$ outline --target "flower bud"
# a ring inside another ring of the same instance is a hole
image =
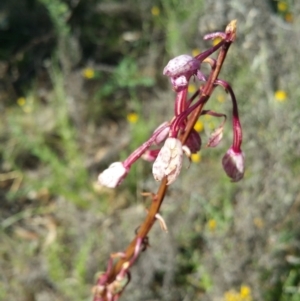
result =
[[[163,71],[163,74],[171,78],[171,82],[176,92],[179,92],[186,88],[187,88],[189,79],[193,75],[198,75],[200,66],[200,61],[189,55],[184,54],[179,56],[178,56],[171,60],[169,62]]]
[[[188,87],[188,80],[186,76],[184,75],[182,75],[178,77],[171,78],[171,82],[175,91],[178,92],[182,91],[183,90]]]
[[[188,147],[192,154],[194,154],[198,152],[201,148],[201,138],[198,132],[194,129],[193,128],[189,135],[185,143],[186,146]]]
[[[191,73],[195,74],[197,70],[200,66],[200,62],[196,59],[193,57],[189,55],[184,54],[176,57],[168,62],[167,66],[164,68],[163,73],[165,75],[172,78],[181,76],[182,75],[190,74]]]
[[[157,127],[153,133],[153,137],[154,136],[156,135],[154,143],[158,145],[159,144],[166,139],[169,133],[170,129],[169,123],[168,122],[164,122],[158,127]]]
[[[222,161],[223,166],[224,170],[228,176],[232,179],[232,182],[236,182],[242,179],[244,175],[244,155],[242,151],[237,152],[233,150],[232,146],[226,153],[223,158]]]
[[[161,149],[153,165],[152,171],[154,176],[155,180],[160,181],[166,176],[168,181],[167,184],[173,183],[178,176],[182,167],[183,153],[181,141],[176,138],[167,138],[164,145]]]
[[[122,162],[114,162],[105,170],[98,176],[98,181],[99,181],[101,185],[111,188],[114,188],[120,184],[127,175],[129,170],[125,168]]]

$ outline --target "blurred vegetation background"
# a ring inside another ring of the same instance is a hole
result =
[[[0,299],[25,301],[70,300],[91,300],[91,290],[97,272],[105,269],[110,253],[123,250],[132,238],[135,230],[145,215],[146,200],[141,197],[141,191],[155,191],[157,187],[150,173],[151,165],[139,162],[121,186],[114,191],[96,186],[97,174],[111,162],[122,159],[147,138],[156,126],[172,116],[174,96],[167,78],[162,77],[162,71],[168,60],[179,54],[194,54],[211,46],[211,42],[204,42],[202,38],[205,33],[223,30],[230,20],[238,19],[238,36],[228,55],[221,77],[231,83],[238,99],[244,134],[243,149],[246,155],[246,176],[240,183],[232,184],[224,174],[220,162],[231,141],[231,125],[228,121],[224,141],[216,150],[203,149],[188,169],[184,168],[180,178],[172,185],[161,211],[170,231],[164,234],[156,224],[150,236],[150,247],[132,270],[132,280],[121,300],[183,300],[244,301],[256,300],[277,301],[300,301],[300,143],[299,134],[300,121],[299,86],[300,54],[300,2],[295,0],[278,1],[272,0],[158,0],[154,1],[114,0],[0,0]],[[230,104],[225,93],[217,89],[207,107],[230,114]],[[198,125],[204,144],[211,130],[218,125],[213,120],[203,118]]]

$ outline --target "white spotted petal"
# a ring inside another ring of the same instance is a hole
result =
[[[128,174],[128,169],[125,168],[122,162],[114,162],[105,170],[98,176],[98,180],[101,185],[111,188],[114,188],[118,186]]]
[[[189,80],[191,76],[200,74],[199,72],[200,65],[200,61],[193,57],[187,54],[183,54],[176,57],[169,61],[163,71],[163,74],[170,77],[173,87],[176,92],[179,92],[187,88]]]
[[[181,76],[173,78],[171,78],[171,82],[174,87],[176,90],[178,92],[182,90],[188,86],[188,81],[185,75],[181,75]]]
[[[154,176],[155,180],[160,181],[166,176],[168,181],[167,183],[168,185],[174,182],[178,176],[181,170],[182,165],[183,155],[182,145],[180,141],[176,138],[167,138],[164,145],[161,149],[153,165],[152,171]]]
[[[182,75],[186,75],[186,73],[191,73],[189,72],[195,73],[197,69],[198,70],[200,66],[200,62],[192,56],[185,54],[176,57],[169,61],[163,71],[163,74],[169,77],[178,77]]]

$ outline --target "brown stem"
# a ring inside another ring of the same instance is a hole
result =
[[[156,214],[158,213],[165,196],[166,192],[168,188],[166,176],[161,182],[157,193],[154,197],[146,218],[142,224],[139,228],[135,238],[131,242],[127,248],[125,252],[125,256],[119,259],[119,260],[114,266],[111,270],[108,276],[108,283],[113,282],[120,271],[124,263],[129,261],[132,256],[133,256],[136,244],[138,238],[145,238],[148,234],[152,227],[156,219]],[[186,130],[180,138],[183,145],[193,128],[196,122],[200,115],[205,104],[209,98],[212,92],[214,87],[214,83],[218,76],[230,45],[235,39],[236,21],[231,21],[226,29],[227,37],[220,51],[217,59],[215,68],[212,71],[208,79],[201,92],[201,98],[203,102],[201,104],[192,114],[187,123]],[[104,295],[102,299],[106,301],[106,296]]]
[[[147,216],[145,220],[139,228],[138,232],[135,238],[131,242],[127,248],[124,258],[121,259],[116,263],[108,277],[108,282],[113,281],[120,270],[123,264],[131,258],[134,252],[136,243],[138,236],[143,238],[147,236],[154,223],[156,219],[155,215],[158,213],[168,187],[167,182],[166,176],[161,182],[160,186],[157,193],[154,197],[150,208]]]

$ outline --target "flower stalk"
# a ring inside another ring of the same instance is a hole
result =
[[[148,234],[157,219],[165,231],[167,227],[159,212],[169,185],[176,180],[180,172],[183,151],[187,148],[192,152],[197,152],[201,147],[201,139],[199,135],[194,129],[195,124],[200,116],[206,113],[203,109],[217,85],[223,86],[229,93],[233,102],[233,143],[230,154],[226,153],[223,159],[223,166],[227,175],[235,180],[243,178],[243,157],[239,156],[242,139],[241,130],[235,96],[229,84],[218,79],[218,77],[230,46],[236,36],[236,20],[228,24],[225,31],[206,35],[204,39],[222,38],[221,42],[215,46],[193,58],[187,55],[182,55],[170,61],[164,70],[164,74],[170,77],[176,95],[173,119],[157,128],[148,141],[129,156],[123,163],[124,171],[119,173],[120,183],[128,172],[131,164],[144,155],[151,154],[151,160],[156,157],[153,167],[154,177],[161,182],[156,193],[143,193],[153,199],[147,211],[147,215],[144,221],[137,230],[135,236],[123,253],[114,260],[111,255],[106,272],[99,277],[94,289],[94,301],[115,301],[119,299],[130,279],[130,274],[129,270],[139,256],[148,246]],[[191,98],[187,99],[188,81],[195,76],[202,84]],[[200,70],[202,62],[209,62],[211,70],[208,76],[203,75]],[[149,149],[164,141],[166,142],[160,151]],[[216,60],[209,58],[210,54],[218,52]],[[232,152],[238,155],[238,160],[232,159]],[[105,182],[105,170],[99,177]],[[225,115],[223,114],[213,113],[218,117]],[[114,183],[120,184],[117,179]],[[234,165],[236,162],[239,166]]]

